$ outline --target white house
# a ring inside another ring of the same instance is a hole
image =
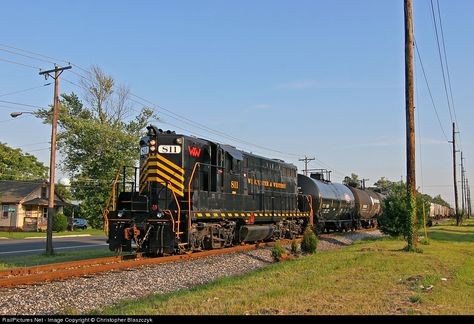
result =
[[[49,183],[45,181],[22,181],[0,180],[0,230],[15,231],[45,231],[47,227],[48,200],[49,198]],[[55,211],[62,213],[64,206],[68,204],[59,196],[55,193]]]

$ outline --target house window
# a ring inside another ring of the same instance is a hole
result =
[[[14,205],[3,205],[2,210],[2,218],[9,219],[7,218],[11,217],[15,216],[16,209]]]
[[[3,205],[2,210],[2,218],[8,218],[9,216],[9,205]]]
[[[46,187],[42,187],[41,190],[41,198],[47,198],[47,189]]]
[[[48,217],[48,208],[47,207],[43,207],[43,217],[46,218]]]
[[[32,207],[30,206],[26,206],[25,211],[25,213],[27,217],[31,217],[32,215]]]

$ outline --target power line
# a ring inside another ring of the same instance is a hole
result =
[[[27,104],[14,102],[8,101],[0,100],[0,102],[10,104],[29,107],[35,108],[46,109],[46,108],[40,106]]]
[[[420,168],[421,184],[421,191],[424,192],[424,187],[423,166],[422,154],[421,133],[421,124],[420,113],[420,109],[416,109],[417,117],[417,121],[416,126],[418,126],[417,134],[418,138],[419,148],[419,153],[418,155],[420,163],[419,170]],[[416,60],[414,60],[414,65],[415,75],[418,70],[416,64]],[[416,99],[416,107],[420,106],[419,105],[419,97],[417,94]],[[416,92],[417,93],[419,93],[418,86],[418,82],[415,82]]]
[[[13,64],[17,65],[31,68],[36,69],[41,71],[41,68],[26,64],[17,62],[15,61],[7,60],[9,59],[0,58],[0,61],[2,61]]]
[[[159,112],[164,115],[177,120],[188,125],[202,130],[209,133],[229,139],[235,142],[251,146],[256,147],[263,150],[294,157],[300,156],[299,154],[282,152],[282,151],[272,149],[240,139],[217,130],[212,129],[207,126],[175,113],[169,109],[162,106],[156,104],[144,98],[132,93],[130,95],[138,99],[129,98],[130,101],[140,104],[145,106],[152,105],[155,111]],[[83,89],[88,90],[82,86],[78,85],[71,81],[66,80],[66,82],[70,83],[79,87]],[[90,81],[92,80],[77,73],[73,73],[86,80]]]
[[[272,149],[246,141],[211,128],[205,125],[196,122],[188,118],[175,113],[173,111],[152,102],[133,93],[130,93],[130,95],[142,101],[142,102],[132,99],[129,100],[140,104],[146,106],[143,102],[153,105],[153,107],[161,113],[191,126],[228,139],[264,150],[273,152],[287,156],[298,157],[302,154],[288,153]],[[0,45],[27,53],[57,61],[65,62],[89,74],[91,73],[80,66],[67,61],[58,59],[34,52],[3,44]],[[317,161],[341,175],[344,176],[344,174],[335,170],[321,160],[317,159]],[[70,72],[84,79],[91,81],[91,79],[72,71]],[[66,81],[83,89],[85,88],[70,81]]]
[[[440,12],[439,0],[437,0],[437,7],[439,22],[443,47],[444,57],[446,66],[446,70],[448,81],[450,96],[455,120],[459,130],[460,130],[460,124],[458,123],[457,118],[454,101],[453,96],[452,88],[451,84],[449,67],[446,48],[444,36],[444,32],[442,24],[442,20]],[[462,147],[461,132],[459,134],[459,143],[462,151]]]
[[[438,51],[441,68],[443,80],[444,87],[450,116],[451,120],[451,122],[454,122],[451,106],[448,93],[445,74],[443,61],[440,47],[440,43],[439,39],[438,30],[436,19],[434,11],[433,1],[431,0],[430,0],[430,4],[431,8],[435,32]]]
[[[34,57],[29,55],[23,54],[13,51],[5,49],[0,47],[0,51],[4,51],[12,54],[21,56],[45,62],[53,64],[55,64],[56,63],[48,60],[47,60],[39,58]]]
[[[427,86],[431,101],[433,109],[434,109],[437,119],[443,134],[446,141],[449,141],[445,131],[442,125],[436,106],[433,97],[431,90],[426,73],[424,67],[419,50],[417,44],[416,40],[415,42],[415,46],[422,71],[426,85]]]
[[[14,107],[8,106],[0,105],[0,108],[3,109],[14,110],[18,110],[18,107]],[[32,110],[27,110],[25,109],[22,111],[33,112]]]
[[[58,59],[48,56],[41,54],[26,50],[16,47],[15,47],[8,45],[4,44],[0,44],[0,46],[1,46],[13,49],[27,53],[32,54],[37,56],[46,58],[67,63],[69,62],[62,60]]]
[[[38,149],[28,150],[28,152],[32,152],[39,151],[48,150],[52,149],[49,147],[45,147],[47,148],[42,148]]]
[[[448,79],[448,83],[449,87],[452,106],[456,124],[458,124],[458,128],[459,128],[459,123],[458,123],[455,108],[450,78],[449,66],[447,57],[446,48],[444,37],[444,33],[442,25],[442,21],[440,11],[439,0],[437,0],[437,6],[439,22],[443,47],[444,56],[446,67],[446,72]]]
[[[33,90],[47,86],[51,85],[53,83],[47,83],[45,84],[40,86],[34,87],[29,88],[13,92],[2,94],[0,94],[0,97],[7,96],[11,95],[25,92]]]

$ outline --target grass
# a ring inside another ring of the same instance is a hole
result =
[[[406,242],[398,239],[364,240],[342,249],[320,252],[313,255],[275,264],[246,275],[225,278],[185,291],[148,297],[136,300],[128,300],[95,312],[100,314],[159,315],[163,314],[200,315],[288,314],[292,315],[351,314],[363,315],[384,314],[474,314],[474,243],[474,222],[468,219],[460,228],[447,223],[429,229],[429,245],[420,245],[422,253],[402,252]]]
[[[102,257],[114,256],[117,254],[115,252],[109,251],[107,247],[100,248],[92,248],[69,252],[63,252],[55,253],[52,257],[45,254],[40,254],[24,256],[20,256],[0,258],[0,270],[22,267],[27,267],[40,265],[47,264],[81,260],[97,258]]]
[[[4,232],[0,232],[0,237],[11,239],[22,239],[26,237],[46,237],[46,232],[8,232],[2,231]],[[82,230],[66,231],[58,232],[54,232],[52,236],[76,235],[87,234],[95,236],[106,236],[103,230],[88,228],[90,229]]]

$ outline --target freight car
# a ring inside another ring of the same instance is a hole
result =
[[[349,186],[348,187],[352,192],[355,198],[355,214],[356,212],[355,221],[357,222],[356,226],[357,228],[362,227],[367,228],[371,227],[375,227],[377,223],[377,218],[381,213],[381,201],[383,200],[383,196],[375,191],[369,190],[363,190]]]
[[[362,227],[364,228],[375,227],[377,223],[376,220],[381,213],[381,202],[384,196],[376,192],[369,190],[355,188],[341,184],[331,182],[327,173],[323,171],[311,174],[310,177],[298,174],[298,183],[301,194],[311,196],[313,215],[315,222],[315,226],[318,232],[341,231],[356,230]]]
[[[334,230],[342,231],[343,230],[356,229],[355,216],[355,201],[354,196],[349,188],[343,184],[333,183],[324,177],[324,173],[314,173],[309,177],[298,173],[298,184],[301,195],[310,195],[312,203],[313,216],[316,220],[316,228],[318,232]]]
[[[177,134],[171,131],[164,131],[153,126],[147,126],[148,133],[140,141],[140,164],[130,176],[124,171],[123,182],[114,184],[115,206],[107,215],[109,249],[116,251],[131,251],[133,242],[139,251],[154,255],[162,255],[182,252],[225,247],[244,242],[291,238],[302,233],[312,216],[309,197],[297,193],[297,167],[279,160],[270,159],[241,151],[231,146],[195,137]]]
[[[430,203],[430,207],[429,216],[432,219],[437,220],[451,217],[455,214],[452,208],[438,204],[434,203]]]

